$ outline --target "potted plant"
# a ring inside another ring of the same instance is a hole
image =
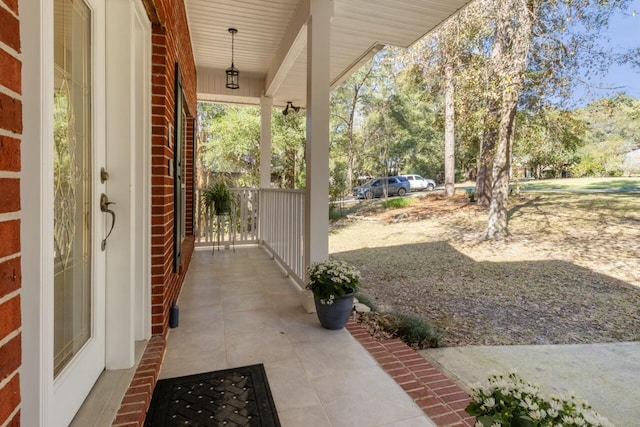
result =
[[[360,274],[356,268],[342,261],[330,260],[312,264],[307,270],[309,281],[307,288],[313,292],[317,316],[322,326],[327,329],[337,330],[345,327],[353,306],[354,294],[358,289]]]
[[[232,205],[232,195],[229,189],[229,183],[222,177],[217,177],[208,187],[203,190],[202,196],[206,208],[209,209],[213,206],[214,211],[216,215],[224,214],[230,212]]]

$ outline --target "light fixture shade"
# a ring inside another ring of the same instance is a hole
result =
[[[230,68],[229,68],[225,70],[226,76],[226,87],[229,89],[239,89],[239,72],[237,68],[235,68],[233,63],[232,63]]]
[[[227,29],[232,36],[232,58],[231,67],[225,70],[226,76],[226,88],[234,90],[239,88],[239,71],[234,65],[234,36],[238,31],[234,28]]]

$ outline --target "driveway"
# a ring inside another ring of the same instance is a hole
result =
[[[606,417],[616,426],[624,427],[637,425],[640,416],[640,342],[567,345],[512,346],[483,346],[453,347],[419,351],[426,359],[439,366],[467,388],[471,384],[479,382],[486,384],[489,373],[493,371],[506,372],[514,368],[525,380],[538,385],[545,394],[558,394],[565,395],[572,392],[578,397],[589,402],[597,412]]]

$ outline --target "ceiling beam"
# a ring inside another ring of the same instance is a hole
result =
[[[330,86],[331,90],[335,89],[336,87],[340,85],[352,75],[356,71],[361,67],[368,61],[375,56],[376,53],[383,49],[385,45],[380,43],[374,43],[368,50],[349,66],[346,68],[337,76],[331,81]]]
[[[306,27],[310,12],[309,0],[301,0],[298,5],[297,9],[281,42],[276,55],[267,73],[265,80],[265,96],[270,97],[274,97],[278,89],[296,60],[306,45],[307,34]]]

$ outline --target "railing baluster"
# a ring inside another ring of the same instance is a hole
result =
[[[236,223],[227,225],[228,229],[222,230],[223,244],[230,244],[234,239],[237,244],[259,243],[260,238],[266,247],[287,270],[293,279],[302,287],[304,280],[304,261],[303,257],[304,243],[304,200],[305,194],[304,190],[235,188],[230,191],[235,195],[237,203]],[[214,244],[216,240],[215,216],[199,203],[195,221],[196,244],[200,246]],[[200,190],[196,190],[195,198],[200,201]]]

